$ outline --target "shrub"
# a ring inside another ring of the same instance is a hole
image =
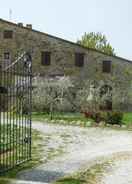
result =
[[[95,112],[94,114],[93,112],[92,118],[96,123],[100,123],[102,120],[102,116],[100,112]]]
[[[114,124],[121,125],[122,123],[123,117],[123,113],[121,112],[107,112],[105,122],[106,120],[106,123],[114,125]]]
[[[101,123],[99,122],[104,120],[103,114],[100,112],[89,112],[85,111],[83,112],[86,118],[94,119],[93,120],[97,123]]]
[[[86,116],[84,117],[92,119],[97,123],[101,123],[99,122],[104,121],[108,124],[115,125],[113,124],[121,125],[122,123],[123,117],[123,113],[121,112],[115,112],[117,111],[109,112],[95,112],[83,111],[85,112],[81,112]]]
[[[90,112],[85,111],[81,113],[84,113],[84,116],[87,118],[92,118],[93,114],[94,113]]]

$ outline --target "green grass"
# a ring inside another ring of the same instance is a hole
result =
[[[81,120],[85,121],[89,120],[82,115],[84,114],[76,113],[57,113],[57,112],[53,114],[53,119],[56,120],[61,120],[72,121]],[[49,114],[39,113],[33,113],[32,116],[33,120],[37,119],[38,120],[42,120],[46,118],[50,120],[50,115]]]
[[[21,136],[22,132],[20,129],[18,129],[17,125],[8,124],[5,124],[1,125],[1,139],[0,148],[0,152],[5,152],[9,150],[12,150],[13,148],[13,142],[14,142],[18,141],[16,140],[18,135]]]
[[[2,178],[0,178],[0,184],[9,184],[10,183],[8,179]]]
[[[78,123],[79,121],[80,123],[79,125],[82,126],[87,126],[92,125],[90,124],[94,121],[85,117],[84,116],[83,114],[79,113],[54,113],[52,121],[51,120],[50,116],[49,114],[39,113],[33,113],[32,115],[32,119],[35,121],[44,121],[46,119],[49,121],[47,122],[64,124],[69,125],[67,124],[72,125],[78,125]],[[62,122],[63,121],[65,122]]]
[[[83,123],[80,125],[85,126],[87,126],[87,122],[89,121],[93,122],[93,120],[86,118],[85,118],[83,114],[79,113],[54,113],[53,117],[54,123],[58,123],[60,122],[56,120],[63,120],[67,123],[65,124],[71,124],[72,121],[74,126],[75,125],[77,124],[77,121],[81,121]],[[49,114],[39,113],[33,113],[32,118],[35,121],[45,121],[43,120],[48,119],[50,123],[51,119],[50,121],[50,116]],[[124,113],[123,121],[123,125],[124,124],[128,126],[132,125],[132,113]]]
[[[124,124],[128,125],[132,124],[132,113],[124,113],[124,115],[123,120]]]
[[[100,183],[100,180],[102,176],[104,171],[108,168],[110,167],[111,161],[112,160],[108,160],[103,163],[93,165],[93,166],[88,169],[84,169],[84,170],[74,174],[70,176],[65,177],[61,179],[54,183],[57,184],[95,184]]]
[[[105,174],[106,173],[110,174],[110,172],[115,163],[115,161],[119,161],[123,159],[124,160],[130,160],[131,156],[131,153],[125,154],[127,153],[121,153],[117,154],[113,154],[113,156],[112,157],[108,157],[104,158],[104,156],[100,157],[99,162],[95,162],[91,167],[88,168],[87,169],[85,164],[85,168],[80,170],[81,171],[72,174],[63,178],[59,179],[53,184],[97,184],[97,183],[101,184],[102,182],[102,178],[104,178]]]

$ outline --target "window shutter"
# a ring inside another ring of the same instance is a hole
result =
[[[4,54],[4,58],[5,60],[9,60],[10,58],[10,53],[9,52],[5,52]]]
[[[41,55],[41,64],[43,65],[47,65],[47,66],[51,64],[51,52],[42,52]]]
[[[4,38],[7,39],[12,39],[13,37],[13,31],[9,30],[5,30],[4,33]]]
[[[111,61],[103,61],[103,72],[106,73],[110,73],[111,71]]]
[[[79,67],[83,67],[84,65],[84,54],[82,53],[76,53],[75,56],[75,66]]]

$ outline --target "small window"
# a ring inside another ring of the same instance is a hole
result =
[[[4,55],[4,60],[9,60],[10,58],[10,53],[9,52],[5,52]]]
[[[5,30],[4,33],[4,38],[7,39],[12,39],[13,37],[13,31],[9,30]]]
[[[106,73],[110,73],[111,71],[111,61],[103,61],[103,72]]]
[[[84,54],[80,53],[76,53],[75,56],[75,66],[79,67],[83,67],[84,63]]]
[[[42,52],[41,55],[41,64],[44,65],[50,65],[51,63],[51,52]]]

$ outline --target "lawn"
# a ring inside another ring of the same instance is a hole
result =
[[[87,121],[87,118],[84,117],[83,114],[79,113],[61,113],[57,112],[53,114],[53,119],[56,120],[62,120],[71,121],[75,121],[80,120]],[[32,113],[32,116],[33,120],[38,120],[49,119],[50,121],[50,114],[44,113],[46,114],[42,113]]]
[[[79,113],[60,113],[56,112],[58,113],[54,113],[52,121],[49,114],[39,113],[33,113],[32,116],[33,121],[47,121],[53,123],[71,125],[75,125],[88,126],[92,124],[90,123],[94,121],[93,120],[86,118],[83,114]]]
[[[132,124],[132,113],[124,113],[123,122],[127,125]]]
[[[61,122],[60,123],[62,122],[58,120],[62,120],[64,121],[68,124],[71,124],[71,122],[76,125],[78,121],[82,122],[82,126],[83,124],[86,125],[88,121],[92,121],[91,119],[85,118],[83,114],[79,113],[54,113],[52,122],[55,123],[55,122],[57,123]],[[36,121],[40,121],[49,120],[50,122],[50,116],[49,114],[39,113],[35,113],[35,111],[32,115],[33,120]],[[132,114],[131,112],[129,113],[124,113],[123,120],[123,124],[128,125],[132,125]]]

